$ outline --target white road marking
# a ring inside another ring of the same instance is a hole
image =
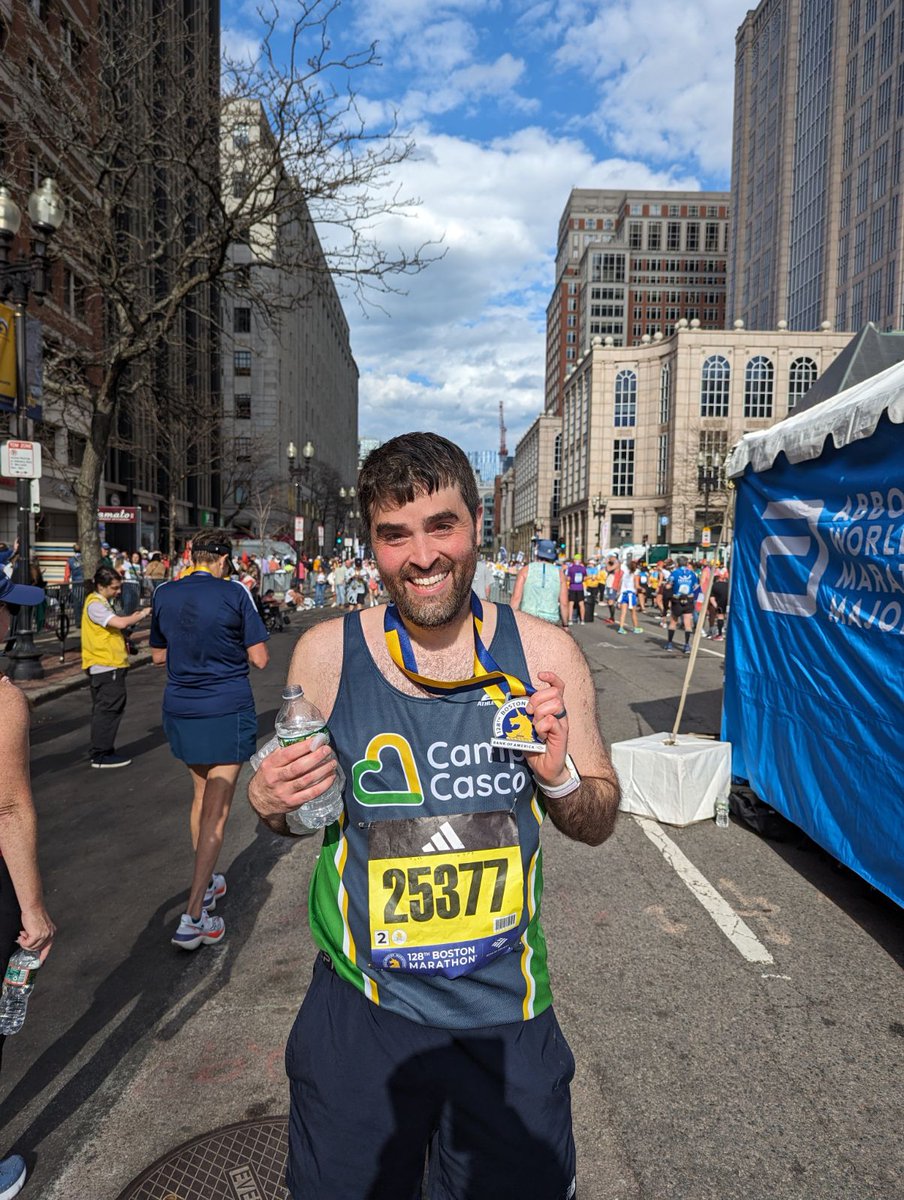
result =
[[[738,915],[721,895],[698,870],[671,839],[664,833],[655,821],[635,816],[635,821],[710,915],[718,927],[744,958],[753,963],[774,964],[773,957],[748,926]]]
[[[726,654],[717,651],[712,650],[702,645],[698,646],[698,653],[706,653],[724,659]]]

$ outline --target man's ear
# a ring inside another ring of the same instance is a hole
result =
[[[478,547],[481,543],[482,537],[483,505],[479,503],[475,515],[475,535]]]

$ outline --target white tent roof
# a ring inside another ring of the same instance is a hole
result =
[[[839,449],[852,442],[872,435],[882,415],[887,412],[890,420],[896,424],[904,424],[904,362],[901,362],[815,406],[785,419],[769,429],[746,434],[730,453],[725,470],[730,477],[740,476],[749,465],[757,473],[771,468],[779,453],[784,452],[791,464],[815,458],[822,453],[826,438],[831,435],[835,446]]]

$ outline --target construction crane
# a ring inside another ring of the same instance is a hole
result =
[[[505,471],[505,461],[507,457],[506,434],[506,427],[504,421],[504,403],[501,399],[499,402],[499,432],[500,438],[499,443],[500,471]]]

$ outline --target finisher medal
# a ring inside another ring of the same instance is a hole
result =
[[[542,753],[546,751],[546,744],[537,737],[530,717],[526,710],[529,698],[536,689],[515,677],[502,671],[481,639],[483,616],[482,604],[476,593],[471,592],[471,604],[474,638],[474,675],[469,679],[458,681],[435,680],[419,673],[409,635],[395,605],[386,606],[384,620],[384,631],[388,650],[395,665],[410,679],[434,695],[443,696],[474,690],[484,690],[499,708],[494,718],[491,745],[497,748]]]

